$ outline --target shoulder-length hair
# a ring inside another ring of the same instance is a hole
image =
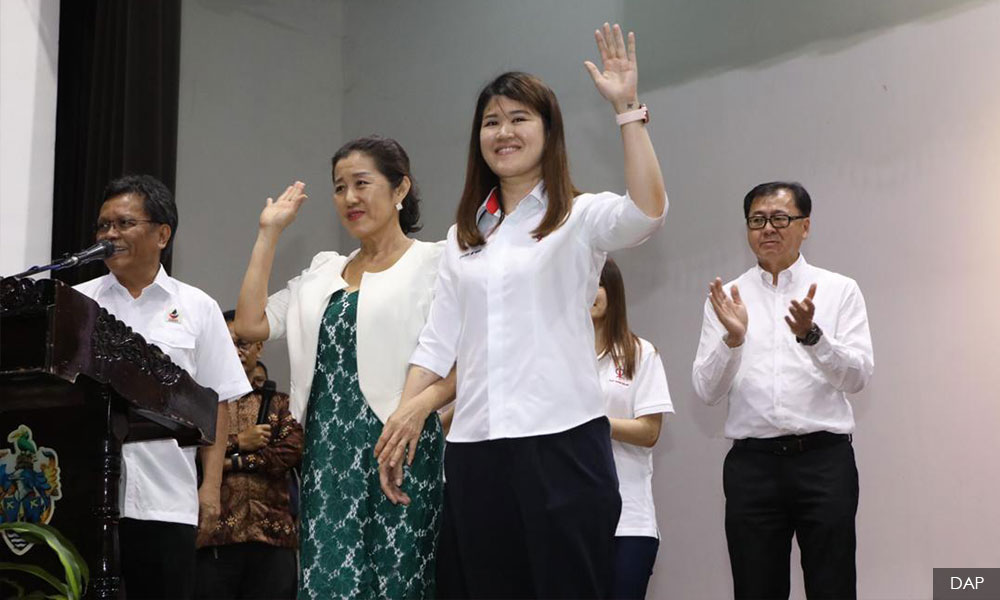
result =
[[[554,92],[536,76],[521,72],[508,72],[499,76],[484,87],[479,95],[471,130],[465,183],[456,217],[458,242],[461,249],[482,245],[485,241],[476,224],[476,212],[491,190],[499,185],[499,179],[486,163],[482,153],[479,137],[484,111],[495,96],[502,96],[523,103],[540,114],[545,128],[545,142],[541,159],[543,180],[548,199],[548,206],[542,221],[532,233],[537,240],[551,233],[563,224],[570,213],[574,196],[578,194],[570,178],[561,111]]]
[[[625,293],[622,275],[615,261],[608,257],[600,276],[599,285],[605,289],[607,300],[607,306],[603,319],[605,338],[605,346],[599,354],[609,353],[617,367],[625,378],[632,379],[635,374],[637,362],[641,357],[641,348],[638,337],[630,330],[628,323]]]

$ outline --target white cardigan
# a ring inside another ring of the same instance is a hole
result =
[[[363,273],[359,293],[357,315],[357,359],[360,390],[368,404],[383,424],[398,406],[411,356],[430,309],[439,262],[445,242],[430,243],[415,240],[410,248],[389,268],[381,272]],[[265,309],[270,330],[269,341],[287,336],[290,365],[290,412],[303,425],[314,374],[320,325],[331,295],[349,286],[341,275],[346,264],[359,250],[345,256],[332,252],[322,252],[316,255],[307,269],[287,283],[284,289],[270,296]]]

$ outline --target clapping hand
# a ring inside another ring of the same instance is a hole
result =
[[[589,61],[584,62],[600,94],[612,104],[618,113],[638,108],[637,93],[637,69],[634,32],[628,33],[628,44],[627,49],[623,32],[617,23],[613,28],[606,22],[601,29],[595,31],[595,39],[601,56],[603,71],[599,70],[595,64]]]
[[[259,227],[263,230],[271,230],[279,233],[294,220],[301,205],[308,197],[304,192],[305,184],[299,180],[292,185],[288,186],[284,192],[275,200],[269,197],[265,207],[260,214]]]
[[[810,286],[805,298],[800,302],[792,299],[789,309],[790,315],[785,316],[785,320],[788,325],[795,336],[800,339],[805,338],[812,327],[815,308],[813,301],[817,287],[815,283]]]
[[[736,347],[742,344],[745,338],[748,326],[748,312],[742,301],[738,288],[735,284],[730,287],[731,297],[726,295],[720,278],[716,278],[709,286],[709,300],[719,320],[727,332],[726,343],[731,347]]]

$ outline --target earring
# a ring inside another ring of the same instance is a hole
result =
[[[397,211],[401,211],[403,207],[403,206],[402,202],[400,202],[396,204],[395,207]]]

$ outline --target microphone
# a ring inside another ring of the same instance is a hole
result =
[[[79,252],[62,258],[48,265],[40,266],[34,266],[23,272],[13,276],[17,278],[30,276],[42,272],[59,270],[72,267],[107,258],[115,253],[115,247],[113,243],[107,240],[103,240],[86,249]]]
[[[258,413],[257,424],[265,424],[269,422],[267,416],[270,410],[271,401],[276,391],[276,385],[274,381],[268,379],[263,384],[260,390],[262,397]]]
[[[111,241],[103,240],[86,249],[60,260],[60,268],[67,268],[84,264],[98,260],[106,259],[115,253],[115,246]]]

